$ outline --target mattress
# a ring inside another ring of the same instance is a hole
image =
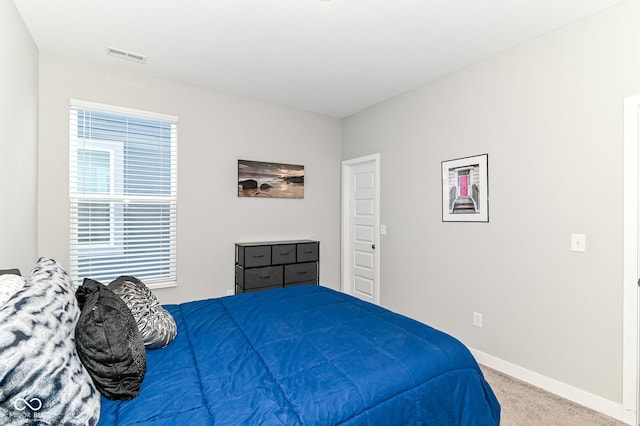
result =
[[[325,287],[306,285],[164,306],[174,317],[178,327],[178,336],[167,348],[147,350],[147,371],[138,397],[129,401],[113,401],[102,398],[100,425],[464,425],[499,425],[500,405],[469,350],[453,337],[419,322]]]

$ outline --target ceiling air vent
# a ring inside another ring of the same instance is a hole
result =
[[[108,46],[106,46],[106,51],[107,55],[121,59],[132,61],[144,64],[147,60],[147,56],[139,54]]]

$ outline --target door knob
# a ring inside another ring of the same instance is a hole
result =
[[[370,247],[373,249],[375,249],[375,244],[374,244]]]

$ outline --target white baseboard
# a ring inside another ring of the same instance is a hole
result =
[[[564,398],[591,409],[621,421],[626,421],[623,417],[623,409],[622,404],[616,403],[542,375],[474,349],[470,349],[477,362],[491,368]]]

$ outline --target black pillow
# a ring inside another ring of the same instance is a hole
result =
[[[19,269],[16,268],[12,269],[0,270],[0,275],[3,275],[8,274],[21,276],[21,273]]]
[[[104,285],[96,281],[85,278],[82,286],[77,289],[76,295],[81,311],[75,331],[76,335],[76,349],[81,360],[91,376],[96,387],[101,394],[110,399],[131,399],[137,397],[146,371],[146,355],[144,346],[135,321],[127,305],[115,294]]]

